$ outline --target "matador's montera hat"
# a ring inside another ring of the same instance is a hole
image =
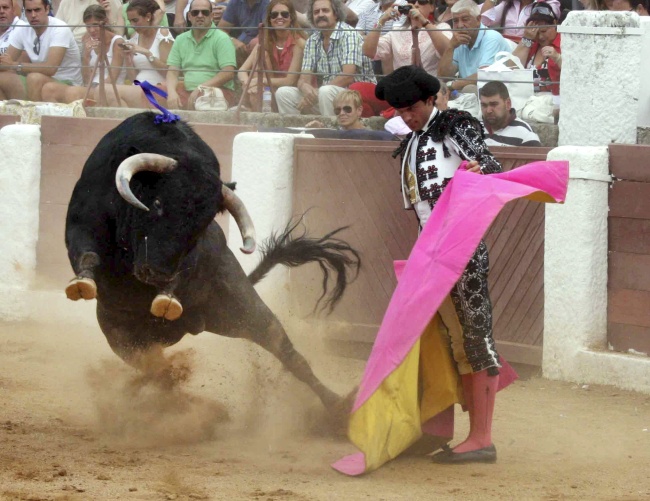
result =
[[[375,90],[375,94],[378,99],[386,101],[395,108],[403,108],[411,106],[421,100],[426,100],[428,97],[436,95],[440,89],[440,83],[437,78],[429,74],[424,69],[413,65],[401,67],[391,73],[380,80]]]

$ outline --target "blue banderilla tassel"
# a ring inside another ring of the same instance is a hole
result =
[[[149,102],[162,112],[162,115],[156,115],[153,121],[157,124],[164,123],[173,123],[178,121],[182,118],[176,114],[172,113],[157,102],[153,92],[165,98],[167,97],[167,93],[163,90],[151,84],[147,81],[142,81],[134,80],[133,83],[140,86],[145,94]]]

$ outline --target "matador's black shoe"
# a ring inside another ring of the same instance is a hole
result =
[[[436,454],[432,457],[432,462],[440,464],[455,464],[478,463],[495,463],[497,460],[497,453],[494,445],[490,445],[490,446],[477,450],[460,453],[455,453],[452,449],[444,450]]]

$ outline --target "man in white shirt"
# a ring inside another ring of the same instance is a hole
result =
[[[0,55],[5,53],[9,45],[9,37],[19,19],[16,14],[16,10],[12,0],[0,0]]]
[[[0,56],[0,99],[27,99],[33,101],[42,101],[41,91],[44,83],[56,81],[70,85],[82,85],[81,62],[79,50],[71,30],[62,21],[48,16],[50,7],[46,0],[25,0],[24,5],[25,14],[31,27],[19,27],[12,32],[9,39],[9,46],[5,54]],[[29,59],[29,63],[22,63],[24,53]]]

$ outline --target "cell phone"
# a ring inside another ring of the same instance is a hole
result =
[[[118,43],[118,45],[120,48],[128,50],[131,49],[131,45],[127,43],[123,42],[122,43]]]
[[[411,5],[400,5],[396,7],[398,12],[403,15],[408,15],[409,11],[413,8],[412,7]]]

